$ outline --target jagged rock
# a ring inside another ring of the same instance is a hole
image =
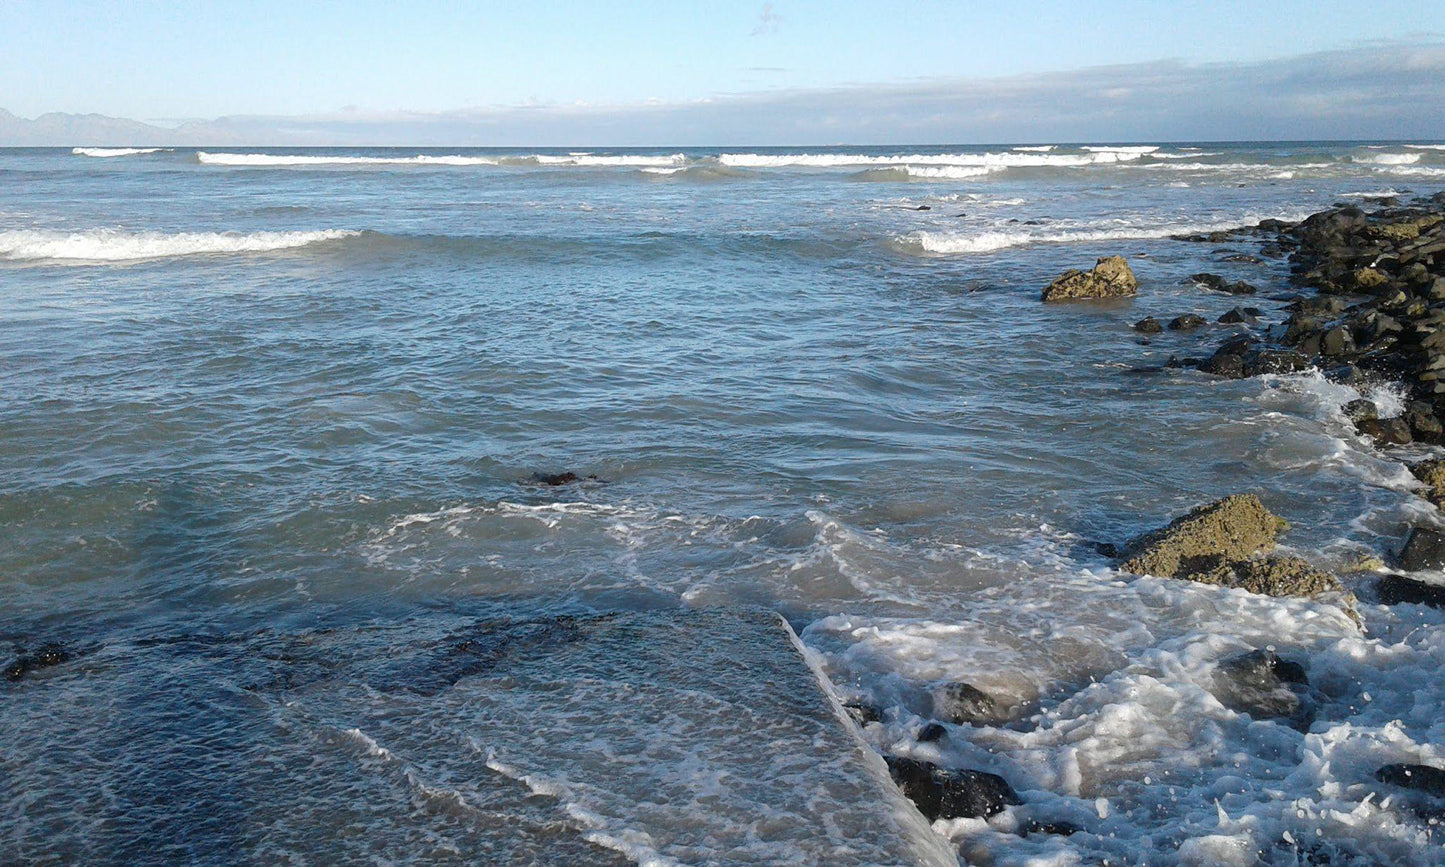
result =
[[[1247,590],[1252,593],[1280,597],[1297,596],[1310,597],[1326,593],[1340,592],[1344,589],[1337,577],[1316,567],[1297,557],[1266,556],[1244,560],[1228,561],[1221,557],[1210,561],[1202,561],[1191,571],[1181,576],[1197,582]]]
[[[965,682],[951,682],[941,686],[934,691],[932,696],[934,716],[955,724],[992,725],[1008,720],[1006,710],[990,695]]]
[[[1214,673],[1212,692],[1226,707],[1258,717],[1284,718],[1291,725],[1302,730],[1307,729],[1315,714],[1315,703],[1309,691],[1307,678],[1303,665],[1279,657],[1275,652],[1261,649],[1248,652],[1221,661]]]
[[[1167,326],[1169,330],[1178,331],[1191,331],[1207,325],[1207,321],[1202,317],[1196,314],[1188,313],[1177,317],[1170,321]]]
[[[1437,608],[1445,608],[1445,587],[1398,574],[1390,574],[1382,577],[1377,586],[1377,594],[1380,602],[1385,605],[1408,604],[1426,605]]]
[[[1410,467],[1412,474],[1427,486],[1426,498],[1438,506],[1445,504],[1445,460],[1433,459],[1419,462]]]
[[[1310,368],[1309,359],[1301,353],[1285,350],[1260,350],[1245,357],[1246,375],[1253,376],[1268,374],[1286,374],[1299,372]]]
[[[924,725],[916,736],[916,741],[924,743],[935,742],[942,739],[947,733],[945,727],[935,722],[931,722]]]
[[[1099,258],[1095,267],[1087,272],[1073,270],[1067,271],[1042,291],[1042,300],[1046,302],[1054,301],[1132,296],[1137,293],[1137,280],[1124,258],[1120,256]]]
[[[1409,532],[1400,556],[1401,567],[1409,571],[1432,570],[1445,570],[1445,534],[1433,527],[1414,527]]]
[[[1248,313],[1240,307],[1235,307],[1220,316],[1216,321],[1222,324],[1251,324],[1255,322],[1257,318],[1256,316]]]
[[[1354,350],[1354,341],[1350,331],[1342,326],[1337,326],[1325,332],[1320,339],[1320,353],[1327,356],[1338,356]]]
[[[1357,423],[1357,430],[1363,435],[1371,437],[1377,445],[1400,445],[1409,444],[1413,439],[1408,423],[1401,417],[1386,419],[1370,419]]]
[[[1409,428],[1414,441],[1433,443],[1439,442],[1445,432],[1445,428],[1433,412],[1425,409],[1413,408],[1408,410],[1403,417]]]
[[[1001,812],[1008,806],[1022,803],[1013,789],[1003,778],[994,774],[973,770],[945,770],[933,764],[905,757],[885,756],[892,779],[930,822],[940,818],[986,818]]]
[[[1277,534],[1287,528],[1287,523],[1267,510],[1255,495],[1245,494],[1231,496],[1195,509],[1173,521],[1165,527],[1140,536],[1126,545],[1121,569],[1137,574],[1147,574],[1159,577],[1175,577],[1203,565],[1199,561],[1220,558],[1230,561],[1244,560],[1261,551],[1273,549]]]
[[[1160,323],[1155,318],[1151,316],[1137,322],[1132,326],[1134,330],[1142,333],[1151,334],[1161,333],[1163,329]]]

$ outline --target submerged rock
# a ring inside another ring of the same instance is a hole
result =
[[[73,653],[62,644],[51,642],[43,645],[33,653],[22,653],[3,670],[4,676],[7,680],[16,681],[23,679],[29,672],[54,666],[70,661]]]
[[[1191,276],[1191,280],[1204,288],[1214,291],[1237,295],[1256,294],[1257,288],[1247,282],[1241,281],[1230,282],[1217,275],[1206,273],[1200,273]]]
[[[1168,323],[1168,329],[1174,331],[1192,331],[1202,327],[1208,324],[1204,318],[1196,314],[1188,313],[1175,318]]]
[[[1163,328],[1156,318],[1151,316],[1137,322],[1133,325],[1133,329],[1141,333],[1150,334],[1157,334],[1162,332]]]
[[[935,742],[942,739],[947,734],[947,730],[941,725],[935,722],[931,722],[924,725],[919,731],[916,737],[917,741],[922,743]]]
[[[1122,256],[1112,256],[1098,259],[1095,267],[1087,272],[1071,270],[1064,273],[1043,290],[1041,299],[1045,302],[1116,297],[1128,297],[1137,294],[1137,279]]]
[[[930,822],[940,818],[986,818],[1001,812],[1008,806],[1022,803],[1011,786],[999,775],[973,770],[946,770],[930,763],[905,757],[885,756],[892,779]]]
[[[1219,557],[1212,565],[1198,568],[1183,577],[1201,583],[1244,589],[1250,592],[1277,597],[1294,596],[1311,596],[1344,590],[1337,577],[1313,566],[1300,558],[1269,556],[1228,562]]]
[[[1445,586],[1433,584],[1399,574],[1390,574],[1383,577],[1377,585],[1377,594],[1380,602],[1385,605],[1408,604],[1421,604],[1438,608],[1445,608]]]
[[[882,710],[876,706],[860,702],[843,703],[844,710],[855,723],[862,727],[882,720]]]
[[[1030,819],[1021,826],[1019,834],[1026,837],[1035,834],[1042,834],[1060,836],[1069,836],[1082,830],[1078,825],[1065,821],[1046,821],[1034,819]]]
[[[1410,530],[1400,556],[1401,567],[1409,571],[1432,570],[1445,569],[1445,534],[1433,527],[1415,527]]]
[[[990,695],[965,682],[953,682],[944,685],[935,690],[932,697],[934,714],[939,718],[955,724],[991,725],[1006,721],[1007,717],[1005,709]]]
[[[1307,729],[1315,715],[1315,704],[1309,693],[1306,672],[1301,664],[1281,658],[1272,651],[1262,649],[1244,653],[1221,661],[1214,673],[1213,693],[1226,707],[1257,717],[1283,718],[1300,730]]]
[[[1423,792],[1438,797],[1445,797],[1445,769],[1421,764],[1398,763],[1381,767],[1376,773],[1376,778],[1381,782]]]

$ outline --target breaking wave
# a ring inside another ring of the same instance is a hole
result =
[[[92,157],[119,157],[152,154],[166,150],[170,150],[157,147],[147,148],[110,148],[88,147],[75,147],[71,149],[73,155]]]
[[[250,153],[245,154],[201,152],[196,155],[198,162],[203,164],[229,166],[254,166],[258,167],[281,166],[370,165],[427,165],[452,166],[497,165],[499,161],[495,157],[451,155],[445,156],[419,155],[404,157],[384,157],[268,154]]]
[[[0,231],[0,260],[17,261],[53,260],[75,262],[102,262],[152,259],[207,254],[225,254],[275,251],[353,236],[360,233],[348,230],[235,232],[190,232],[168,233],[148,231],[136,232],[113,229],[93,229],[76,232],[45,230],[20,230]]]
[[[1235,219],[1171,224],[1149,223],[1132,223],[1122,220],[1099,224],[1069,224],[964,232],[917,231],[895,238],[894,246],[903,252],[916,255],[981,253],[1036,244],[1060,244],[1123,240],[1156,240],[1181,235],[1231,230],[1259,222],[1264,216],[1246,216]],[[1288,220],[1302,219],[1304,213],[1279,217]]]

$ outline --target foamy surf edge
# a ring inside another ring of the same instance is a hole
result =
[[[101,158],[109,158],[152,154],[167,150],[159,147],[141,148],[112,148],[90,147],[74,147],[71,151],[72,155]]]

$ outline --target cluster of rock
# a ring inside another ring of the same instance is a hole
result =
[[[1292,282],[1317,294],[1295,297],[1289,304],[1290,315],[1263,340],[1248,336],[1232,338],[1208,358],[1184,362],[1214,375],[1237,378],[1265,373],[1288,373],[1316,365],[1338,380],[1354,383],[1372,376],[1402,382],[1410,396],[1402,416],[1381,420],[1366,401],[1348,408],[1359,429],[1383,445],[1445,440],[1445,241],[1445,193],[1426,200],[1367,213],[1353,205],[1324,211],[1294,225],[1269,220],[1245,233],[1275,237],[1272,249],[1289,252]]]

